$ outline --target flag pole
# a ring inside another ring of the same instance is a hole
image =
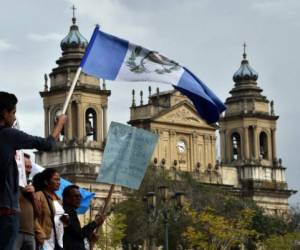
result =
[[[66,99],[62,110],[62,114],[65,114],[69,103],[75,87],[80,74],[82,69],[80,66],[77,70],[71,86]]]
[[[105,216],[108,210],[112,194],[114,190],[115,185],[111,185],[110,188],[107,198],[106,198],[104,206],[101,212],[99,213]]]
[[[103,217],[105,217],[108,211],[109,205],[111,200],[112,194],[114,190],[115,186],[113,183],[110,187],[108,194],[105,200],[105,203],[103,209],[98,212],[97,215],[99,215]],[[95,245],[97,240],[97,236],[96,237],[95,239],[90,241],[90,250],[94,250],[93,249]],[[94,231],[95,236],[96,235],[98,234],[99,230],[100,229],[102,225],[98,225]]]

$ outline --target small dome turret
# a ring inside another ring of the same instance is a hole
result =
[[[239,82],[245,80],[251,80],[255,81],[258,79],[258,75],[256,71],[250,66],[248,60],[246,59],[247,55],[245,51],[245,49],[246,45],[244,43],[244,47],[243,60],[242,60],[240,68],[234,73],[233,78],[234,82]]]
[[[80,33],[77,25],[76,24],[76,20],[74,12],[74,8],[73,10],[73,14],[72,23],[73,23],[70,28],[70,30],[67,36],[62,40],[60,45],[63,51],[64,50],[70,48],[86,48],[86,47],[88,43],[87,39]]]

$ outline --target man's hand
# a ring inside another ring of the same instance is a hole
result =
[[[57,121],[54,129],[52,133],[52,135],[57,141],[59,138],[59,136],[64,126],[64,125],[67,121],[67,116],[62,114],[57,117]]]
[[[58,116],[57,119],[57,125],[61,126],[62,128],[64,125],[67,121],[67,116],[63,114],[62,114]]]
[[[24,192],[29,193],[34,193],[35,191],[34,186],[32,185],[28,185],[24,187]]]
[[[60,219],[63,223],[65,227],[68,226],[70,222],[70,218],[68,214],[66,213],[64,214],[60,217]]]
[[[95,221],[99,227],[100,226],[101,226],[105,220],[106,217],[104,215],[98,214],[97,216],[96,214]]]

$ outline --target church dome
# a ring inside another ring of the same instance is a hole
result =
[[[64,50],[70,48],[86,48],[86,47],[88,43],[87,39],[80,33],[77,25],[76,24],[76,19],[74,16],[72,19],[73,25],[71,25],[70,30],[67,36],[62,40],[60,45],[61,45],[62,50]]]
[[[244,50],[243,56],[243,60],[242,60],[240,68],[234,73],[233,78],[234,82],[237,82],[245,80],[251,80],[255,81],[258,79],[258,75],[256,71],[250,66],[248,61],[246,58],[247,55],[246,54]]]

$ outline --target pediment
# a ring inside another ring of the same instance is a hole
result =
[[[184,125],[188,126],[193,125],[191,126],[196,126],[204,128],[208,128],[212,129],[213,127],[206,123],[206,121],[200,118],[197,113],[195,109],[192,106],[192,105],[186,102],[183,102],[182,104],[176,105],[168,110],[166,112],[166,110],[162,113],[157,115],[154,120],[155,122],[176,124]]]

